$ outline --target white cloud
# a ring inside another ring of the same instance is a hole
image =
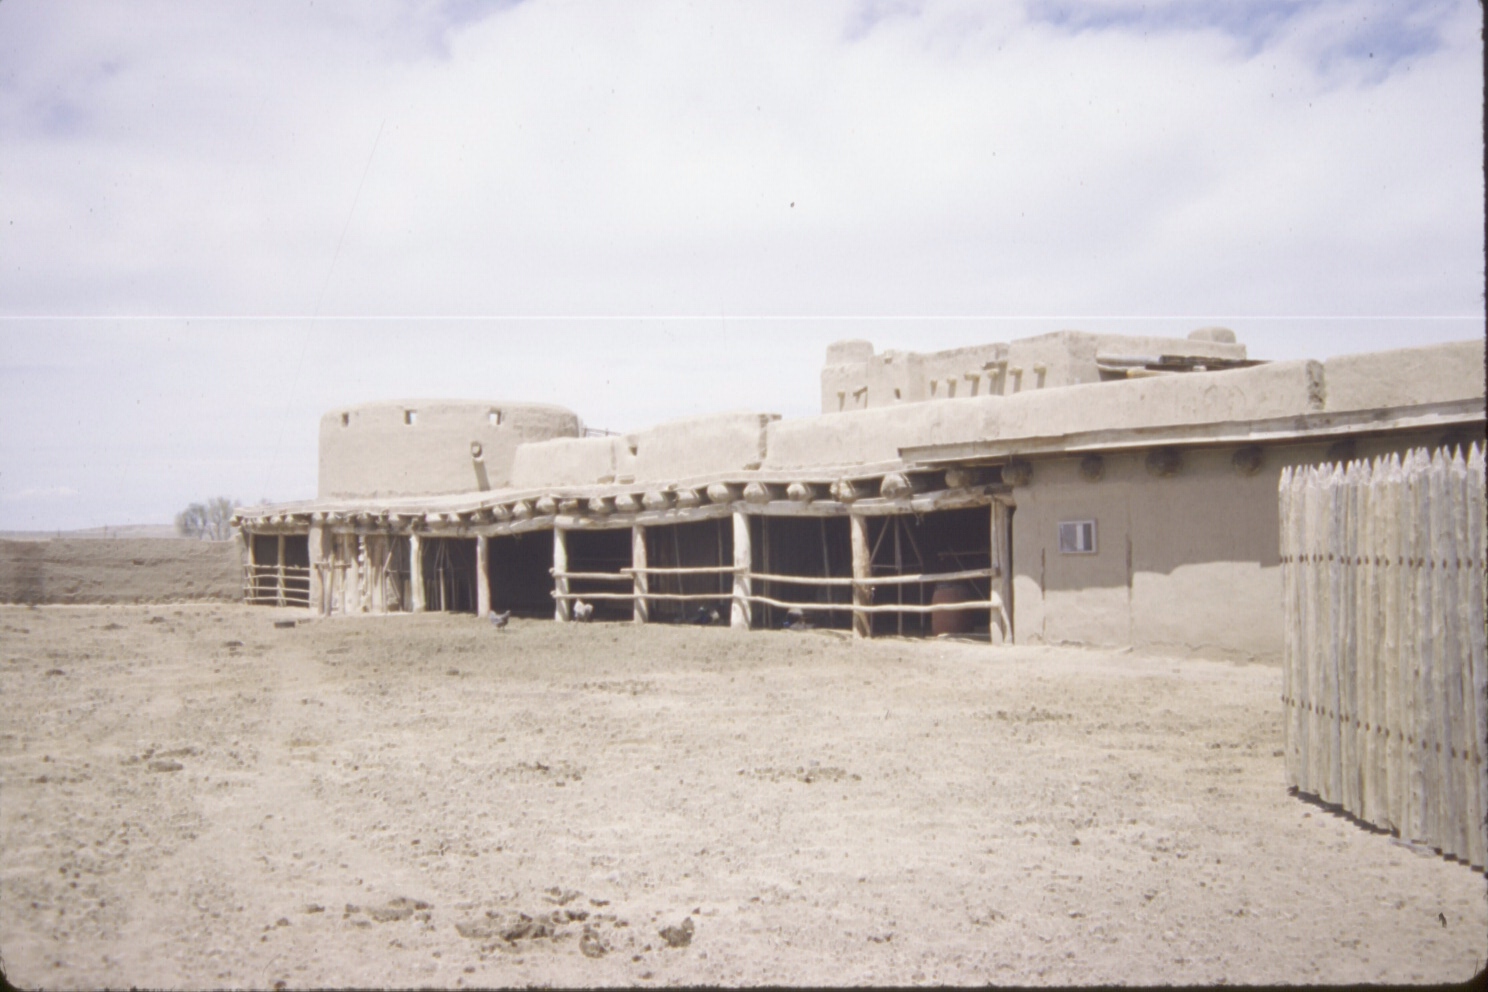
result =
[[[1075,7],[962,4],[599,4],[532,0],[486,14],[429,3],[272,8],[170,5],[147,17],[139,8],[0,8],[12,70],[1,95],[11,236],[0,242],[0,293],[11,312],[464,313],[1478,313],[1482,308],[1478,13],[1467,1],[1396,10],[1367,1],[1252,5],[1098,4]]]
[[[1481,8],[1466,0],[1399,5],[1377,0],[1102,0],[991,5],[973,0],[839,0],[799,3],[368,0],[362,3],[0,4],[0,467],[14,491],[50,489],[55,478],[108,480],[69,500],[6,503],[15,518],[55,527],[168,520],[184,503],[218,493],[286,498],[313,492],[316,418],[331,405],[404,395],[458,395],[563,402],[597,425],[624,429],[725,407],[807,413],[825,341],[857,335],[896,348],[936,348],[1070,327],[1181,334],[1204,323],[1228,322],[1259,358],[1311,357],[1482,333]],[[692,323],[39,323],[15,315],[19,314],[697,315]],[[747,323],[738,317],[784,315],[1047,315],[1051,320]],[[1466,322],[1246,320],[1247,315],[1467,317]]]

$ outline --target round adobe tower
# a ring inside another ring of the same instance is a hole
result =
[[[525,442],[579,436],[581,430],[577,414],[556,405],[448,400],[400,400],[338,408],[324,415],[320,425],[318,494],[322,498],[348,498],[429,495],[509,488],[515,448]]]

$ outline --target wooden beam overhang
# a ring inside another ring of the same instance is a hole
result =
[[[1001,465],[1021,455],[1066,455],[1137,450],[1159,447],[1212,447],[1329,442],[1346,437],[1374,437],[1399,433],[1485,424],[1485,411],[1480,398],[1411,407],[1400,411],[1370,410],[1313,413],[1258,420],[1096,430],[1063,435],[1035,436],[968,442],[909,446],[899,449],[905,463],[929,467]]]
[[[750,516],[839,517],[856,513],[870,515],[913,513],[988,504],[1000,483],[997,469],[898,464],[893,471],[781,475],[763,480],[752,472],[693,484],[568,487],[539,491],[510,492],[494,498],[487,492],[466,500],[453,496],[416,501],[410,499],[363,501],[347,499],[264,509],[272,512],[240,512],[235,526],[249,534],[304,534],[315,524],[329,534],[356,535],[386,534],[431,537],[493,537],[562,529],[609,530],[723,519],[735,514]]]

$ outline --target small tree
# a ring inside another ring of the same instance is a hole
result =
[[[178,533],[185,537],[207,540],[227,540],[231,535],[232,529],[231,520],[235,501],[228,497],[216,497],[205,503],[193,503],[176,516],[175,523]]]
[[[182,537],[197,538],[202,538],[205,532],[206,520],[206,510],[204,505],[199,503],[192,503],[183,511],[176,516],[175,523],[178,532]]]
[[[207,513],[207,532],[211,540],[228,540],[232,535],[232,528],[231,519],[233,515],[235,501],[231,498],[219,496],[208,501],[206,509]]]

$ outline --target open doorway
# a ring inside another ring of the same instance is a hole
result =
[[[476,587],[476,540],[472,538],[447,538],[433,537],[425,540],[421,551],[426,609],[433,611],[475,613],[477,608]]]
[[[248,602],[259,605],[309,606],[310,568],[308,535],[276,535],[254,534],[252,538],[252,568],[246,587]]]
[[[569,572],[612,574],[617,575],[617,580],[587,579],[569,579],[569,593],[579,596],[595,593],[630,595],[634,581],[620,571],[630,567],[632,560],[631,531],[628,527],[602,530],[566,530],[568,565]],[[592,620],[631,620],[633,615],[633,600],[599,599],[586,599],[594,609]]]
[[[369,563],[378,586],[375,596],[380,596],[381,609],[385,612],[409,612],[412,608],[410,554],[410,542],[408,537],[403,535],[389,535],[373,539],[369,538],[367,544]]]
[[[731,568],[733,561],[733,534],[731,517],[662,526],[652,526],[645,529],[647,564],[653,568]],[[695,596],[708,596],[716,594],[716,598],[679,600],[652,599],[648,618],[654,622],[713,622],[712,613],[717,612],[719,623],[728,624],[733,582],[732,570],[708,573],[651,575],[648,580],[649,592]]]
[[[964,601],[977,604],[976,608],[938,613],[875,612],[872,617],[873,635],[924,636],[935,634],[985,634],[990,624],[987,602],[1000,583],[998,577],[963,577],[937,582],[933,576],[994,568],[991,514],[986,506],[917,514],[900,514],[871,518],[867,524],[871,574],[874,578],[923,575],[927,581],[875,585],[873,605],[902,605],[917,606]]]
[[[551,531],[536,531],[489,538],[489,586],[492,609],[522,617],[552,619],[554,611],[553,590],[553,536]]]
[[[754,516],[750,518],[752,573],[813,578],[852,578],[850,525],[846,517],[792,517]],[[754,579],[752,585],[754,594],[790,603],[842,605],[840,609],[811,609],[803,618],[814,627],[850,629],[852,624],[852,595],[850,586],[795,583],[786,580]],[[760,602],[753,610],[753,627],[778,628],[788,622],[787,608]]]

